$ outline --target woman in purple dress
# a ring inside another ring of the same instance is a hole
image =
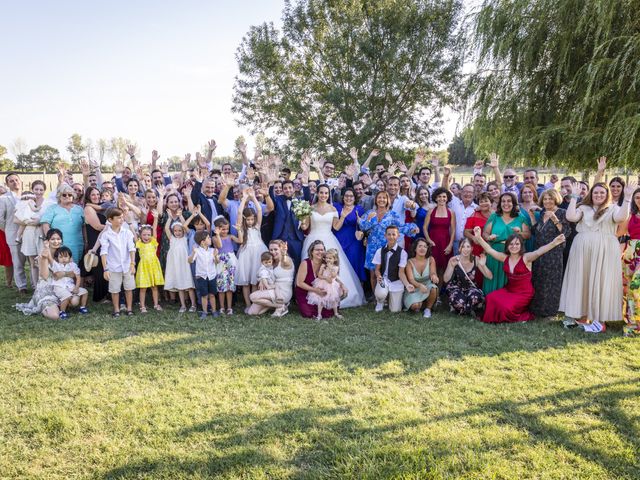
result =
[[[367,279],[364,266],[365,252],[364,246],[362,241],[363,235],[358,226],[359,218],[365,214],[364,208],[360,206],[355,205],[355,194],[352,188],[348,188],[344,191],[343,198],[343,204],[335,204],[338,215],[338,219],[334,219],[333,226],[334,233],[356,274],[362,283]]]

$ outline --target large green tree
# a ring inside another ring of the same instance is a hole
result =
[[[11,170],[13,169],[15,165],[13,161],[9,158],[7,156],[7,150],[5,146],[0,145],[0,171],[6,171]]]
[[[282,31],[267,23],[250,28],[236,54],[239,70],[234,87],[233,108],[241,125],[250,127],[253,132],[272,132],[296,150],[312,148],[347,159],[350,147],[355,146],[361,154],[375,146],[392,146],[429,144],[440,131],[443,107],[455,102],[461,64],[458,32],[462,3],[458,0],[431,1],[427,0],[344,0],[299,0],[285,2]]]
[[[485,0],[477,14],[473,35],[478,55],[478,71],[473,81],[467,123],[472,126],[479,150],[495,150],[512,160],[536,161],[542,164],[556,163],[574,167],[594,167],[597,156],[604,155],[610,157],[610,164],[629,167],[640,165],[640,43],[640,0]]]
[[[80,166],[80,161],[81,159],[87,151],[88,145],[84,143],[81,135],[77,133],[73,133],[68,140],[67,149],[71,156],[72,169],[79,170]]]
[[[40,145],[27,153],[19,154],[17,157],[16,168],[20,170],[29,171],[45,171],[52,172],[56,170],[58,165],[62,160],[59,151],[55,148],[48,145]]]

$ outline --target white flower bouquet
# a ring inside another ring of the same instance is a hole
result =
[[[292,210],[297,219],[300,221],[310,216],[312,211],[311,206],[308,201],[304,200],[294,199],[292,202]]]

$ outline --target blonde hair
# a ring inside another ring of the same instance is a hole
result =
[[[328,257],[333,257],[335,261],[334,264],[339,267],[339,258],[338,251],[335,249],[330,249],[325,252],[324,257],[324,262],[326,265],[326,261]]]
[[[546,190],[541,193],[539,201],[539,206],[543,207],[543,202],[545,197],[550,197],[555,203],[558,207],[562,202],[562,198],[558,191],[552,188]]]
[[[291,258],[287,254],[288,246],[286,242],[280,239],[274,239],[269,242],[269,244],[276,244],[281,249],[282,255],[280,263],[284,269],[288,269],[293,266],[293,262]]]

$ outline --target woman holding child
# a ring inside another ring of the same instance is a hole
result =
[[[287,254],[287,244],[281,240],[272,240],[269,244],[269,253],[271,253],[273,269],[273,287],[261,283],[256,291],[250,294],[250,299],[252,303],[246,313],[250,315],[259,315],[264,313],[271,309],[275,309],[273,316],[281,317],[288,313],[288,305],[293,294],[292,287],[294,276],[294,267],[293,262]]]

